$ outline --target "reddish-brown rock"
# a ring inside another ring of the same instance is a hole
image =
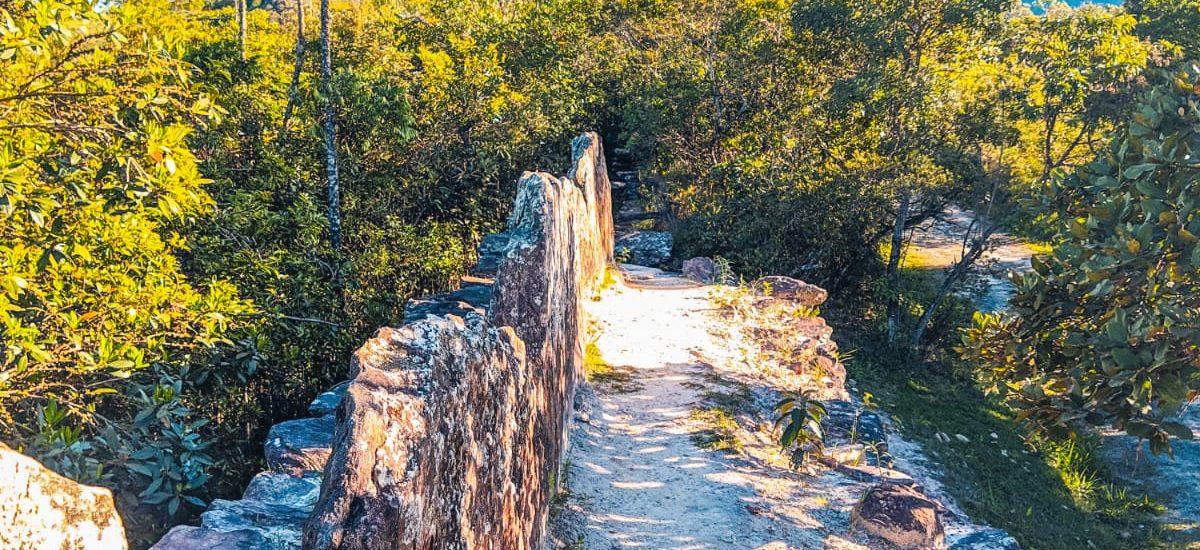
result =
[[[581,307],[584,294],[594,288],[602,275],[603,266],[591,266],[581,258],[589,253],[581,247],[598,245],[601,239],[588,237],[597,227],[591,223],[584,194],[572,181],[534,172],[522,177],[518,197],[506,230],[512,235],[507,253],[496,276],[490,313],[494,324],[511,326],[525,344],[531,379],[527,405],[534,422],[532,446],[521,450],[521,460],[528,480],[526,508],[521,511],[520,521],[529,523],[532,539],[540,544],[544,536],[550,496],[556,488],[551,481],[556,479],[559,460],[565,446],[571,405],[576,385],[582,377],[583,338],[584,329]]]
[[[941,505],[928,497],[911,485],[887,482],[883,482],[871,487],[852,511],[852,525],[897,547],[907,549],[936,549],[945,547],[945,533],[939,515],[942,511]]]
[[[572,140],[572,168],[569,176],[582,193],[587,226],[580,227],[582,272],[586,274],[601,273],[608,265],[613,263],[614,229],[612,206],[612,187],[607,172],[605,157],[601,140],[597,133],[588,132]]]
[[[780,276],[765,276],[753,282],[752,287],[758,295],[772,298],[789,300],[804,306],[814,307],[824,303],[828,296],[827,291],[819,287],[790,277]]]

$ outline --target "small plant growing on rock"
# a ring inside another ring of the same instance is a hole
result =
[[[776,430],[783,426],[779,442],[782,449],[791,452],[791,465],[797,468],[805,466],[810,458],[823,456],[824,452],[824,433],[822,427],[822,422],[827,413],[825,405],[814,397],[815,391],[807,390],[799,395],[786,396],[774,408],[777,415]]]
[[[715,268],[714,279],[715,284],[734,285],[738,284],[738,278],[732,268],[731,262],[726,258],[719,256],[714,256],[713,260]]]
[[[858,431],[860,421],[862,416],[865,411],[877,409],[877,404],[874,400],[874,396],[869,392],[864,392],[860,405],[856,408],[854,418],[851,426],[850,439],[850,443],[860,443]]]

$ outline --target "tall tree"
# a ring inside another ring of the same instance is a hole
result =
[[[247,0],[235,0],[235,5],[238,27],[238,38],[240,59],[245,61],[247,57],[247,23],[246,19],[247,15]]]
[[[325,101],[324,114],[324,141],[327,187],[328,215],[331,243],[334,250],[340,250],[342,245],[337,154],[335,146],[335,114],[332,81],[332,53],[329,0],[321,0],[321,12],[320,16],[322,47],[322,89]]]
[[[899,268],[907,228],[941,210],[948,185],[963,181],[950,164],[959,155],[952,137],[956,135],[955,99],[946,93],[944,70],[955,56],[984,41],[986,28],[995,24],[1007,3],[999,0],[894,0],[859,2],[852,0],[807,0],[796,3],[794,22],[800,31],[808,31],[814,39],[835,42],[844,52],[854,52],[846,61],[831,94],[830,107],[864,130],[851,145],[871,158],[868,169],[863,171],[864,184],[890,186],[896,209],[885,234],[890,236],[891,249],[885,269],[888,286],[887,333],[889,342],[895,343],[901,306]]]

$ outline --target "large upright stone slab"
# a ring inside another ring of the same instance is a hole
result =
[[[337,411],[338,425],[319,500],[304,532],[304,548],[384,549],[407,548],[534,548],[531,530],[518,528],[530,495],[542,490],[520,459],[536,446],[530,426],[532,413],[525,397],[531,393],[522,342],[508,328],[494,328],[478,310],[461,317],[429,317],[397,329],[383,328],[355,354],[352,365],[354,377]]]
[[[588,132],[572,140],[572,168],[569,176],[579,189],[583,196],[586,218],[578,233],[581,240],[581,269],[587,285],[600,280],[606,267],[613,263],[614,235],[614,226],[612,204],[612,187],[608,175],[603,147],[599,134]]]
[[[121,550],[127,548],[123,524],[116,510],[111,492],[107,489],[79,484],[48,469],[34,459],[17,452],[0,443],[0,515],[0,548],[22,548],[88,550]]]
[[[571,181],[542,173],[527,173],[520,181],[518,196],[508,222],[509,246],[496,276],[490,313],[494,324],[511,326],[525,343],[531,376],[531,390],[526,396],[534,421],[533,448],[526,450],[523,457],[529,478],[541,480],[539,486],[530,485],[521,520],[530,524],[532,540],[541,541],[544,535],[550,497],[555,489],[550,480],[556,480],[559,460],[565,447],[571,404],[578,381],[582,378],[583,332],[582,302],[585,292],[590,292],[602,274],[603,265],[591,266],[583,258],[600,256],[589,247],[601,246],[602,240],[581,188]]]

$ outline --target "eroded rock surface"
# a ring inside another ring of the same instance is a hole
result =
[[[711,258],[705,257],[697,257],[684,261],[682,265],[682,272],[685,277],[702,283],[709,284],[716,282],[717,270],[716,263]]]
[[[5,478],[0,487],[0,548],[16,548],[100,550],[119,550],[127,547],[122,521],[115,508],[111,492],[107,489],[79,484],[48,469],[34,459],[17,452],[0,442],[0,470]]]
[[[819,287],[788,277],[772,276],[758,279],[751,286],[755,293],[748,303],[734,304],[735,311],[741,311],[752,340],[758,344],[760,351],[775,361],[809,380],[805,385],[807,389],[816,390],[822,399],[845,399],[846,370],[839,357],[838,347],[832,336],[833,331],[822,317],[817,315],[816,306],[824,302],[828,293]]]
[[[257,550],[270,548],[270,543],[259,530],[247,529],[241,529],[227,532],[201,527],[182,525],[173,528],[157,543],[153,546],[151,550],[185,550],[208,549],[233,550]]]
[[[855,526],[900,548],[909,549],[945,548],[945,532],[939,515],[942,511],[941,505],[910,485],[886,482],[880,483],[869,489],[852,513],[852,521]]]
[[[340,403],[341,399],[345,392],[348,382],[343,382],[320,394],[310,403],[308,411],[311,416],[316,417],[322,417],[332,414]]]
[[[787,300],[803,306],[813,307],[818,306],[825,302],[828,296],[827,291],[817,286],[790,277],[780,276],[767,276],[756,280],[751,285],[757,295],[762,296],[768,299],[774,298]]]
[[[612,187],[608,176],[604,152],[599,135],[593,132],[588,132],[572,140],[572,170],[569,176],[581,193],[585,204],[582,213],[587,218],[580,228],[581,272],[588,274],[600,273],[613,262],[614,232],[612,201]]]
[[[529,432],[519,399],[528,388],[523,345],[510,329],[493,327],[479,311],[463,317],[433,317],[396,329],[384,328],[356,353],[353,363],[355,376],[338,412],[339,423],[321,497],[305,530],[306,548],[449,548],[491,543],[494,547],[526,547],[529,533],[516,533],[506,528],[523,505],[525,490],[516,483],[523,481],[516,456],[517,442]]]

